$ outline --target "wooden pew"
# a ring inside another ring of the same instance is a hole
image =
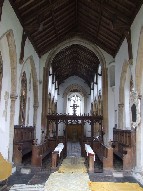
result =
[[[135,131],[129,130],[114,129],[113,132],[113,141],[112,145],[114,154],[116,155],[123,160],[123,170],[125,171],[129,170],[129,171],[133,168],[135,161],[135,156],[134,158],[135,150]]]
[[[94,173],[94,168],[95,154],[92,149],[90,145],[86,144],[85,145],[85,149],[87,157],[86,157],[88,162],[88,166],[89,168],[88,169],[89,173]]]
[[[84,137],[81,143],[81,155],[86,158],[87,153],[86,152],[85,148],[85,144],[87,144],[91,146],[91,142],[92,142],[91,138],[87,137]]]
[[[32,158],[31,163],[33,166],[40,167],[42,166],[42,161],[47,155],[51,153],[52,149],[49,147],[49,143],[48,140],[45,140],[45,142],[41,144],[37,144],[37,143],[36,141],[34,145],[32,145]]]
[[[101,142],[99,141],[101,140],[95,139],[94,143],[93,144],[93,150],[97,155],[100,160],[103,164],[103,171],[108,170],[112,170],[113,168],[113,149],[112,147],[108,147],[106,146]]]
[[[63,143],[59,143],[52,153],[52,161],[51,170],[56,170],[59,162],[61,162],[59,161],[63,159],[64,149],[64,144]]]
[[[30,153],[32,150],[32,146],[34,138],[34,130],[35,128],[31,126],[29,127],[23,127],[16,125],[14,128],[14,146],[13,155],[13,159],[16,165],[17,164],[21,164],[22,162],[22,157],[26,154]]]

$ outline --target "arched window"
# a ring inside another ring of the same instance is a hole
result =
[[[1,95],[2,85],[3,71],[3,64],[1,52],[0,53],[0,101],[1,99]]]
[[[27,96],[27,80],[25,70],[22,74],[21,83],[21,91],[20,100],[20,104],[19,119],[19,124],[21,125],[25,125],[26,108]]]
[[[100,90],[102,94],[102,70],[101,65],[99,65],[98,72],[98,82],[97,80],[98,86],[98,93]]]
[[[82,113],[81,108],[82,107],[81,102],[82,101],[78,94],[74,94],[68,98],[69,105],[68,103],[69,106],[68,111],[68,113],[71,115],[80,115]]]

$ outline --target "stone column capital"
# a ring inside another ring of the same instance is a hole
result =
[[[18,95],[16,94],[11,93],[10,95],[10,99],[14,101],[17,99]]]
[[[39,107],[39,103],[35,103],[33,106],[35,109]]]
[[[124,106],[124,104],[118,104],[118,108],[123,108]]]

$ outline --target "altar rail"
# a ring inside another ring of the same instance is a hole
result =
[[[113,149],[112,147],[108,147],[106,146],[101,142],[97,139],[96,138],[93,144],[93,150],[96,154],[100,160],[103,164],[103,169],[104,171],[110,169],[114,168],[113,167]]]
[[[135,163],[135,156],[134,158],[135,152],[135,135],[136,137],[135,131],[131,130],[114,129],[113,132],[113,141],[112,145],[114,154],[121,158],[123,161],[123,170],[131,170],[133,167]]]
[[[16,165],[17,164],[21,164],[22,162],[22,157],[26,154],[30,153],[32,150],[32,146],[34,138],[34,132],[35,128],[31,126],[29,127],[24,127],[19,125],[15,125],[14,128],[14,141],[13,139],[14,144],[13,159]]]
[[[32,166],[41,167],[42,167],[42,161],[47,155],[51,153],[52,150],[49,146],[49,145],[48,141],[43,142],[45,143],[40,144],[36,144],[32,145],[32,158],[31,162]]]

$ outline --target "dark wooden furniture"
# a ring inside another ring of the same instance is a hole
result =
[[[55,137],[51,138],[48,138],[49,147],[50,147],[52,151],[54,150],[57,144],[57,141]]]
[[[131,170],[133,167],[135,163],[135,156],[134,158],[135,150],[135,131],[133,130],[128,130],[114,129],[113,132],[113,141],[112,145],[114,154],[121,158],[123,161],[123,170]]]
[[[48,140],[43,143],[41,144],[34,144],[32,147],[32,158],[31,162],[32,166],[41,167],[42,165],[42,161],[47,155],[51,153],[52,150],[50,146],[49,148],[49,144]]]
[[[109,170],[113,169],[113,149],[112,147],[108,147],[106,146],[101,142],[99,141],[101,140],[95,139],[93,145],[93,150],[96,154],[100,160],[103,164],[103,170],[106,171],[104,170]]]
[[[55,171],[57,168],[57,167],[61,160],[63,160],[65,151],[65,147],[64,146],[59,156],[59,153],[58,148],[57,150],[59,144],[61,144],[60,142],[55,149],[54,149],[52,153],[52,157],[51,170]]]
[[[90,173],[94,173],[94,166],[95,158],[95,154],[93,150],[89,144],[85,144],[86,157],[88,166],[88,172]]]
[[[35,128],[31,126],[29,127],[22,127],[18,125],[17,125],[15,126],[14,127],[14,142],[13,159],[15,164],[21,164],[22,162],[22,157],[26,154],[30,153],[32,150],[32,146],[34,138],[34,130]]]
[[[84,137],[81,143],[81,154],[84,158],[85,156],[86,158],[87,154],[85,150],[85,144],[87,144],[91,146],[92,148],[92,144],[90,143],[92,143],[92,139],[89,137]]]
[[[51,123],[54,123],[56,127],[55,134],[55,139],[56,145],[58,142],[58,128],[60,123],[64,123],[66,128],[65,129],[65,141],[67,144],[68,133],[67,128],[69,124],[80,124],[82,128],[81,133],[81,137],[80,135],[79,140],[81,145],[83,144],[84,132],[84,124],[88,122],[91,127],[91,138],[92,136],[91,143],[91,147],[93,147],[93,143],[94,129],[94,125],[95,123],[99,123],[102,128],[102,123],[103,117],[99,115],[91,115],[87,114],[76,116],[78,115],[72,115],[60,114],[54,113],[56,114],[51,114],[47,115],[47,135],[45,136],[49,137],[48,131],[49,133],[49,127]],[[65,143],[65,153],[67,153],[67,146]],[[54,144],[54,141],[51,140],[51,143]],[[83,154],[86,151],[82,151]],[[52,137],[51,139],[53,139]]]

